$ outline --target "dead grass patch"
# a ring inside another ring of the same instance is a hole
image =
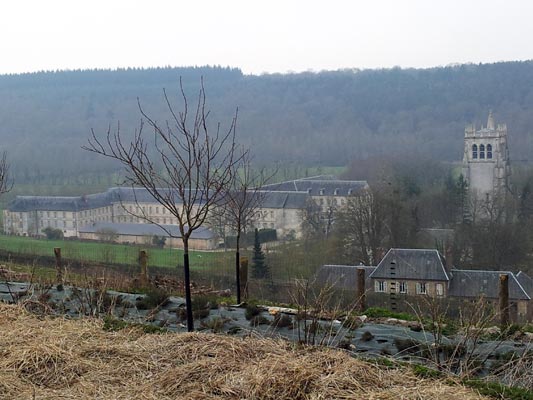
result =
[[[419,399],[483,399],[474,390],[440,381],[419,379],[409,369],[387,368],[355,359],[346,353],[335,349],[298,347],[288,342],[254,337],[241,338],[201,333],[148,335],[138,328],[129,328],[115,332],[103,331],[103,321],[88,319],[76,321],[50,317],[37,318],[18,306],[0,304],[0,399],[33,398],[98,399],[295,399]]]

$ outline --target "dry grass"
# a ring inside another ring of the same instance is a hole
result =
[[[389,369],[357,360],[338,350],[322,348],[295,348],[286,342],[250,337],[244,339],[210,334],[143,334],[139,329],[128,329],[117,332],[104,332],[100,320],[74,321],[56,318],[39,318],[30,314],[20,307],[0,304],[0,399],[32,398],[41,399],[274,399],[477,399],[483,398],[473,391],[458,385],[451,386],[440,381],[419,379],[409,370]]]

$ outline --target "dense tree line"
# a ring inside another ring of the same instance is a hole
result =
[[[179,76],[183,78],[185,92],[194,96],[198,92],[200,76],[204,77],[211,112],[210,121],[217,121],[239,106],[239,135],[257,156],[255,161],[269,164],[275,161],[290,162],[300,165],[345,165],[353,160],[365,160],[376,156],[387,157],[407,154],[447,161],[459,160],[462,155],[464,125],[471,122],[484,123],[489,108],[494,110],[498,121],[508,123],[511,155],[514,160],[528,159],[533,150],[533,85],[533,62],[508,62],[482,65],[466,65],[427,69],[353,70],[297,74],[245,75],[238,69],[214,67],[65,71],[0,76],[0,144],[9,152],[17,182],[28,183],[77,179],[91,183],[100,176],[108,176],[117,169],[112,162],[95,161],[92,155],[80,150],[91,128],[101,131],[120,122],[124,134],[131,133],[139,124],[137,98],[154,118],[164,119],[162,89],[177,90]]]
[[[307,248],[312,249],[315,243],[326,243],[330,250],[330,263],[376,265],[389,248],[437,248],[445,256],[452,257],[454,264],[463,268],[502,270],[523,270],[533,274],[533,169],[515,166],[512,186],[506,197],[480,201],[469,196],[468,187],[461,174],[461,170],[453,165],[426,159],[391,159],[386,161],[375,159],[366,161],[362,166],[376,172],[369,175],[370,192],[357,194],[349,198],[346,205],[335,211],[332,232],[326,237],[323,227],[316,229],[310,224],[304,225],[306,230]],[[344,177],[357,179],[362,170],[353,165]],[[322,224],[326,223],[323,217]]]

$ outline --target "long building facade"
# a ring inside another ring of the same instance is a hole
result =
[[[113,187],[102,193],[71,197],[45,196],[17,196],[3,212],[4,225],[3,229],[5,234],[25,236],[41,236],[46,228],[60,229],[66,237],[80,237],[80,231],[87,231],[85,227],[103,223],[110,224],[146,224],[147,220],[140,215],[159,225],[174,225],[178,223],[177,218],[161,205],[144,188]],[[331,206],[340,207],[346,203],[347,197],[369,188],[365,181],[351,181],[339,180],[330,175],[285,182],[264,187],[261,204],[257,211],[253,226],[262,229],[275,229],[279,238],[289,237],[297,237],[301,236],[302,211],[310,201],[314,201],[324,209]]]

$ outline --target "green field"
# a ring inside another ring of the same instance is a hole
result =
[[[102,263],[112,263],[134,265],[138,265],[138,258],[139,250],[143,249],[147,251],[149,266],[153,266],[173,268],[183,264],[183,250],[176,249],[145,247],[130,245],[72,240],[57,240],[37,239],[24,237],[0,235],[0,250],[27,255],[44,256],[54,256],[53,247],[60,247],[63,259]],[[189,253],[191,268],[198,270],[214,268],[230,264],[234,253],[193,251]]]

